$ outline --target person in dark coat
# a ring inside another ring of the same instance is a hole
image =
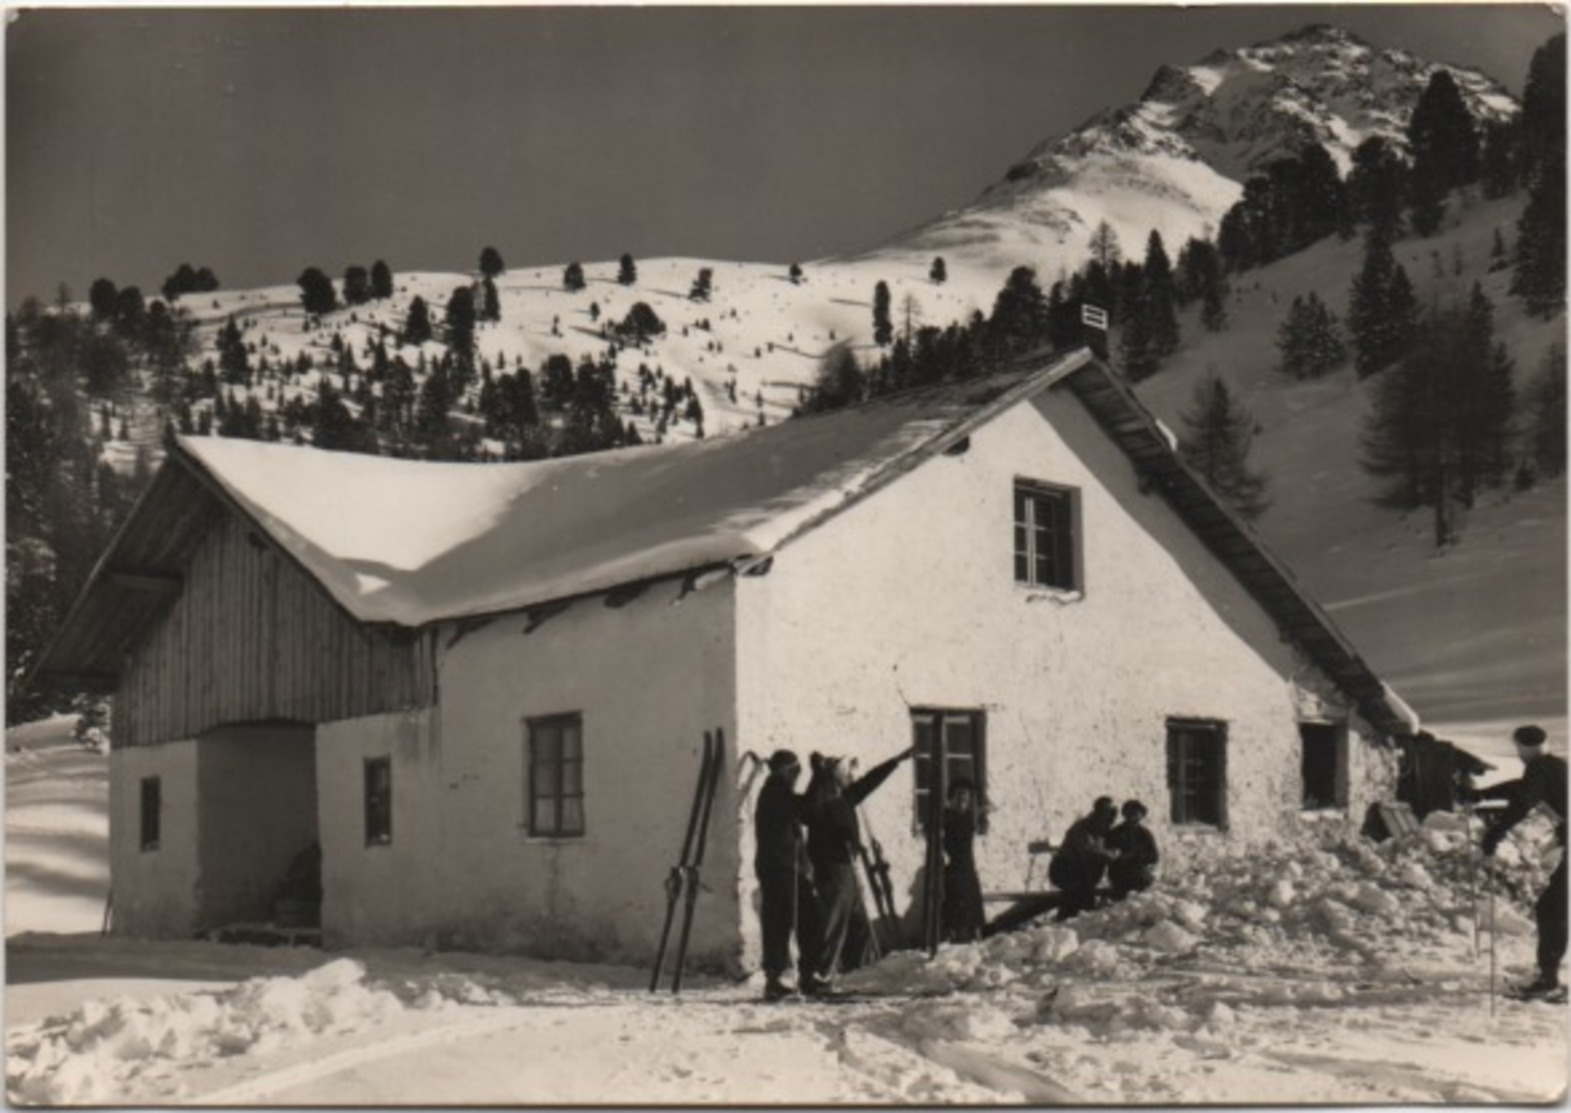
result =
[[[1535,906],[1538,976],[1517,991],[1524,996],[1544,996],[1560,992],[1559,967],[1567,949],[1567,765],[1565,759],[1549,752],[1546,733],[1538,726],[1528,725],[1516,728],[1512,737],[1524,766],[1522,778],[1469,793],[1475,798],[1506,799],[1509,806],[1487,829],[1481,840],[1481,852],[1491,857],[1506,834],[1537,807],[1542,806],[1554,815],[1556,840],[1561,849],[1560,860]]]
[[[974,785],[969,780],[959,779],[951,784],[943,820],[943,850],[946,859],[943,872],[943,918],[944,938],[955,943],[981,940],[985,921],[981,886],[975,865],[973,844],[977,825]]]
[[[1138,800],[1127,800],[1120,811],[1124,819],[1108,833],[1107,848],[1117,855],[1108,865],[1107,874],[1114,900],[1122,900],[1132,892],[1145,890],[1153,884],[1159,855],[1154,835],[1142,822],[1148,813],[1146,807]]]
[[[1118,817],[1118,809],[1112,798],[1103,795],[1095,801],[1091,813],[1075,821],[1067,831],[1062,846],[1054,854],[1049,867],[1049,881],[1063,893],[1056,919],[1062,921],[1095,907],[1097,888],[1114,856],[1105,843]]]
[[[856,806],[878,788],[913,750],[908,749],[853,780],[855,766],[846,759],[812,754],[813,775],[806,794],[807,849],[818,897],[820,940],[815,976],[802,982],[803,993],[829,993],[858,901],[858,893],[854,865],[861,848],[861,835]]]
[[[779,1000],[793,991],[781,978],[791,965],[790,941],[794,931],[797,942],[798,985],[806,982],[816,969],[819,944],[818,908],[811,866],[806,857],[804,836],[805,800],[793,790],[800,773],[800,764],[794,752],[780,748],[768,760],[769,774],[759,793],[755,811],[755,871],[760,887],[760,917],[762,941],[762,964],[766,979],[764,995],[767,1000]]]

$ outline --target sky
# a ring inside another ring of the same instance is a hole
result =
[[[1563,16],[1545,5],[1497,4],[1135,6],[499,6],[452,8],[8,8],[5,45],[6,303],[54,295],[63,281],[78,299],[99,276],[153,293],[181,262],[212,268],[227,289],[290,283],[309,265],[335,275],[382,258],[395,270],[473,270],[483,246],[495,246],[510,267],[669,256],[785,263],[864,249],[973,199],[1040,141],[1068,131],[1101,109],[1135,101],[1159,63],[1194,63],[1213,49],[1264,41],[1311,22],[1338,22],[1373,43],[1485,70],[1519,94],[1533,49],[1563,26]]]

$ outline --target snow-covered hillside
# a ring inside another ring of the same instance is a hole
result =
[[[1140,258],[1151,230],[1158,230],[1172,254],[1190,237],[1214,236],[1223,215],[1240,198],[1243,182],[1277,158],[1296,156],[1309,142],[1323,145],[1346,174],[1353,150],[1368,137],[1383,136],[1403,150],[1407,120],[1432,74],[1441,67],[1450,72],[1477,119],[1507,119],[1519,108],[1500,84],[1477,71],[1427,62],[1401,50],[1375,48],[1340,28],[1316,24],[1269,43],[1215,52],[1191,66],[1161,66],[1137,103],[1101,112],[1073,132],[1043,141],[974,203],[880,246],[875,255],[918,259],[937,253],[1001,266],[1033,265],[1048,282],[1082,264],[1099,223],[1108,222],[1127,257]]]
[[[39,905],[71,890],[86,864],[104,861],[104,837],[71,820],[76,840],[25,838],[62,818],[62,799],[103,816],[106,756],[72,744],[68,719],[7,733],[6,1096],[13,1104],[409,1106],[484,1104],[1054,1104],[1543,1103],[1564,1095],[1567,1076],[1565,1006],[1490,1001],[1490,946],[1500,983],[1527,974],[1533,939],[1525,901],[1542,882],[1553,836],[1546,821],[1529,820],[1501,847],[1493,899],[1460,818],[1438,813],[1419,832],[1377,845],[1328,827],[1240,857],[1223,848],[1185,873],[1162,874],[1154,891],[1061,925],[1043,921],[981,943],[897,954],[846,979],[867,996],[847,1004],[760,1004],[760,977],[743,982],[690,970],[682,995],[647,993],[647,970],[411,949],[324,953],[313,949],[99,938],[97,909],[84,900],[74,919]],[[84,762],[99,769],[94,791],[81,792]]]

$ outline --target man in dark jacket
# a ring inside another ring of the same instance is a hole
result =
[[[1151,831],[1142,824],[1148,811],[1141,801],[1132,799],[1125,802],[1121,810],[1123,820],[1109,832],[1106,842],[1107,847],[1118,856],[1108,864],[1107,875],[1114,900],[1122,900],[1132,892],[1145,890],[1153,884],[1159,856],[1156,841]]]
[[[1481,851],[1491,857],[1507,833],[1539,805],[1552,813],[1561,857],[1535,907],[1538,977],[1518,990],[1522,996],[1545,996],[1560,992],[1559,967],[1567,949],[1567,767],[1565,759],[1548,752],[1546,733],[1536,725],[1518,727],[1513,735],[1518,755],[1524,763],[1523,777],[1470,794],[1478,798],[1506,799],[1509,806],[1487,829],[1481,841]]]
[[[806,857],[803,833],[804,801],[793,789],[801,768],[794,752],[780,748],[768,760],[769,775],[759,793],[755,813],[755,873],[759,881],[761,902],[762,965],[766,976],[765,1000],[778,1000],[789,995],[792,989],[781,980],[791,964],[790,941],[794,930],[797,940],[799,984],[806,985],[817,968],[819,917],[811,867]]]
[[[846,759],[812,755],[814,771],[807,793],[807,847],[817,889],[821,942],[815,978],[803,980],[802,988],[805,993],[821,993],[829,991],[858,901],[854,864],[861,847],[857,805],[879,787],[912,751],[908,749],[853,780],[855,766]]]
[[[1111,797],[1103,796],[1095,800],[1092,812],[1074,822],[1067,831],[1062,846],[1054,854],[1049,867],[1049,879],[1063,894],[1056,919],[1062,921],[1095,907],[1096,890],[1115,855],[1106,845],[1106,839],[1118,817],[1118,808]]]

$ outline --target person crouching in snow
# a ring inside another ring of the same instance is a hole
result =
[[[1521,996],[1546,996],[1560,992],[1559,967],[1567,949],[1567,761],[1548,751],[1546,732],[1534,725],[1517,727],[1512,736],[1518,755],[1525,765],[1521,779],[1467,792],[1466,797],[1508,800],[1508,806],[1483,834],[1480,851],[1490,857],[1510,830],[1540,804],[1552,812],[1556,823],[1555,832],[1560,851],[1560,860],[1535,906],[1538,977],[1517,991]]]
[[[1111,797],[1103,796],[1095,800],[1092,812],[1071,824],[1060,848],[1054,855],[1049,866],[1049,881],[1063,893],[1056,919],[1061,922],[1095,907],[1097,888],[1115,854],[1106,846],[1106,839],[1119,815],[1118,808]]]
[[[1154,834],[1141,823],[1148,813],[1142,802],[1133,799],[1125,802],[1121,810],[1123,821],[1110,831],[1106,841],[1108,848],[1118,856],[1108,864],[1107,874],[1114,900],[1123,900],[1132,892],[1145,890],[1153,884],[1159,855]]]
[[[942,842],[945,858],[943,877],[943,913],[944,939],[954,942],[971,942],[982,939],[985,917],[981,887],[974,860],[974,840],[977,824],[974,786],[969,780],[959,779],[951,783],[943,819]]]
[[[763,969],[766,977],[765,1000],[779,1000],[793,992],[781,979],[791,965],[790,942],[794,931],[797,941],[799,985],[810,979],[816,969],[819,946],[819,917],[811,867],[806,857],[803,830],[805,798],[796,794],[793,787],[800,774],[800,763],[792,750],[777,749],[768,760],[769,775],[759,793],[755,811],[755,873],[759,882]]]
[[[853,865],[861,847],[857,805],[879,787],[913,751],[908,749],[853,780],[854,766],[849,759],[811,755],[813,773],[806,795],[807,854],[812,866],[817,893],[821,943],[814,977],[802,979],[803,993],[829,993],[859,897]]]

